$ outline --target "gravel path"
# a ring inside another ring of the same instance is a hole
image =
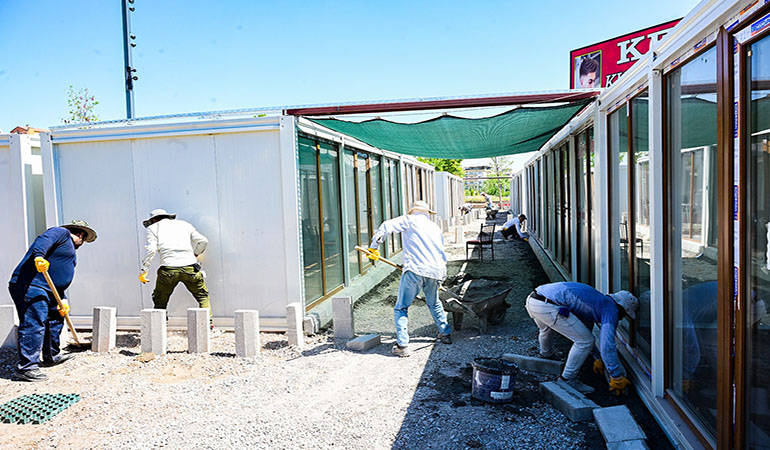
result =
[[[382,332],[384,344],[364,354],[347,351],[330,333],[307,337],[307,347],[302,353],[288,346],[284,334],[262,333],[262,356],[246,359],[234,358],[234,335],[229,332],[217,332],[213,338],[211,355],[187,355],[185,332],[169,332],[169,354],[145,363],[138,361],[139,342],[137,333],[119,332],[117,349],[108,354],[80,353],[77,358],[58,367],[45,369],[51,380],[41,383],[23,383],[11,381],[15,350],[0,350],[0,403],[31,393],[80,393],[82,400],[42,425],[0,424],[0,448],[104,448],[147,449],[151,448],[388,449],[452,449],[473,448],[496,449],[540,449],[605,448],[594,423],[573,424],[540,398],[536,383],[549,377],[523,372],[518,376],[515,400],[507,405],[488,405],[470,398],[472,359],[481,356],[496,356],[508,352],[535,354],[536,329],[522,307],[526,294],[545,278],[527,244],[521,242],[496,243],[496,262],[471,262],[464,267],[467,274],[509,283],[513,289],[507,300],[512,305],[504,323],[481,335],[473,321],[466,319],[462,330],[454,333],[454,345],[434,343],[436,330],[424,304],[417,301],[409,311],[413,356],[399,359],[388,354],[393,338],[392,309],[399,277],[392,275],[356,304],[355,315],[357,333]],[[463,267],[464,249],[449,247],[451,279]],[[606,390],[602,380],[584,377]],[[644,431],[655,433],[653,422]],[[594,399],[604,406],[608,401]]]

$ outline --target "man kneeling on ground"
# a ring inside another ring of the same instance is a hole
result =
[[[627,315],[634,320],[638,302],[637,298],[627,291],[620,291],[607,296],[590,286],[575,282],[558,282],[539,286],[526,299],[526,309],[539,328],[540,355],[548,359],[556,353],[552,343],[553,330],[573,341],[560,380],[583,393],[593,393],[593,388],[577,380],[578,371],[590,352],[596,357],[593,367],[595,373],[602,373],[605,365],[611,377],[609,384],[610,390],[617,395],[625,392],[630,382],[625,376],[625,370],[618,360],[615,336],[618,321]],[[596,351],[592,329],[595,323],[601,325],[600,344],[600,352]]]
[[[501,233],[504,239],[508,239],[510,235],[514,240],[519,239],[528,240],[528,234],[522,231],[522,225],[527,219],[524,214],[520,214],[517,216],[515,216],[508,220],[503,226],[501,230]]]
[[[402,232],[404,255],[403,273],[400,282],[397,301],[393,311],[396,331],[396,342],[391,351],[394,355],[402,357],[410,356],[408,328],[408,308],[422,289],[424,293],[427,306],[439,331],[437,339],[442,343],[451,344],[451,329],[441,302],[438,298],[438,285],[446,276],[446,255],[444,251],[443,234],[437,225],[430,220],[429,214],[435,214],[424,201],[415,201],[405,215],[383,222],[373,236],[368,257],[374,261],[379,259],[378,247],[390,233]]]

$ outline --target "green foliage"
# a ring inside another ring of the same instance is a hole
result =
[[[71,84],[68,90],[68,100],[69,116],[61,119],[64,124],[72,124],[96,122],[98,118],[94,111],[95,106],[99,104],[93,95],[89,92],[88,88],[75,89]]]
[[[464,171],[461,165],[462,159],[450,159],[430,158],[426,158],[418,157],[417,159],[420,161],[431,165],[438,171],[448,172],[452,174],[460,177],[464,177]]]

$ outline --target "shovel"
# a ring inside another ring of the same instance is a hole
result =
[[[75,341],[74,347],[84,348],[90,345],[82,342],[81,342],[73,324],[72,323],[68,313],[64,314],[64,318],[73,337]],[[64,306],[57,289],[56,289],[50,276],[47,269],[42,272],[58,303],[60,310],[64,310]]]
[[[475,317],[476,315],[471,309],[461,303],[462,297],[440,285],[439,286],[439,290],[445,293],[450,299],[441,299],[448,303],[453,303],[457,306],[464,310],[466,310]],[[403,270],[403,266],[380,256],[377,260],[381,261],[398,269]],[[368,249],[364,248],[360,246],[355,246],[355,249],[367,255],[371,254]]]

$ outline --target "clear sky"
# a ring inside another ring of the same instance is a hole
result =
[[[693,0],[647,0],[633,3],[625,1],[476,1],[264,1],[136,0],[131,29],[137,38],[133,56],[139,79],[135,86],[135,104],[137,117],[178,113],[272,106],[568,89],[570,50],[684,16],[698,3]],[[18,125],[57,126],[67,114],[67,87],[88,88],[100,103],[95,110],[100,120],[125,119],[125,101],[120,0],[0,0],[0,129],[6,132]]]

